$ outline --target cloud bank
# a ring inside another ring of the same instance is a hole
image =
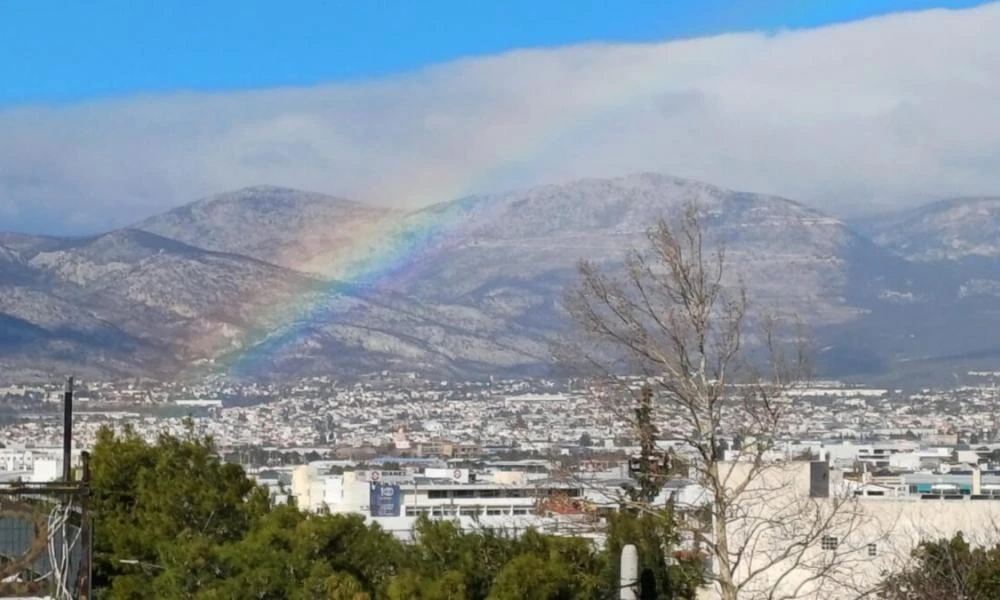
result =
[[[402,207],[416,207],[468,194],[587,177],[610,176],[648,170],[695,178],[738,189],[780,194],[841,215],[909,206],[938,197],[1000,193],[1000,3],[959,11],[932,11],[895,15],[824,28],[774,34],[748,33],[655,44],[599,44],[517,52],[455,62],[379,81],[301,88],[222,93],[184,93],[55,107],[23,107],[0,112],[0,229],[87,231],[128,224],[156,212],[209,194],[261,183],[284,185]]]

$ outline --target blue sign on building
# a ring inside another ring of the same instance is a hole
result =
[[[387,484],[372,482],[370,489],[370,513],[372,517],[398,517],[401,513],[401,504],[402,496],[400,486],[396,484]]]

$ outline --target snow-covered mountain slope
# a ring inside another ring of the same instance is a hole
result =
[[[0,344],[0,361],[13,373],[28,373],[46,364],[59,373],[77,363],[87,373],[88,364],[109,374],[196,375],[212,367],[213,360],[228,361],[247,355],[249,360],[234,362],[265,371],[254,374],[336,372],[348,367],[354,372],[386,368],[448,370],[456,363],[484,372],[492,368],[521,367],[533,360],[503,346],[511,327],[482,317],[473,309],[443,306],[425,307],[404,296],[386,294],[372,299],[363,289],[324,280],[250,257],[205,250],[140,230],[126,229],[83,240],[72,240],[21,263],[33,275],[28,285],[0,284],[0,319],[8,344]],[[271,349],[268,341],[285,330],[293,332],[283,343]],[[267,349],[254,355],[255,344]]]
[[[920,261],[955,260],[967,257],[1000,257],[1000,196],[992,197],[959,198],[940,201],[905,211],[858,220],[854,224],[858,230],[871,236],[876,243],[904,257]]]
[[[760,302],[779,303],[783,309],[824,324],[852,318],[861,309],[851,300],[861,289],[850,282],[855,261],[862,260],[871,273],[898,261],[850,231],[841,221],[783,198],[731,191],[707,184],[654,174],[643,174],[610,180],[587,180],[492,196],[475,197],[429,208],[410,217],[414,222],[435,224],[435,244],[443,249],[422,261],[410,292],[419,297],[455,299],[466,297],[474,301],[523,306],[520,311],[525,319],[542,304],[558,299],[563,288],[575,280],[577,263],[582,258],[610,265],[618,264],[631,248],[644,246],[646,231],[660,218],[673,218],[686,202],[696,202],[708,211],[704,223],[713,236],[724,244],[733,270],[754,289]]]
[[[70,239],[58,237],[26,234],[10,232],[0,232],[0,246],[16,253],[23,258],[29,258],[38,252],[44,250],[52,249],[70,242]]]
[[[333,275],[327,271],[337,264],[338,253],[376,238],[384,222],[401,216],[398,212],[319,194],[271,186],[257,186],[215,196],[188,204],[137,224],[135,228],[187,243],[204,249],[244,255],[285,267],[319,275]]]
[[[729,191],[712,185],[653,174],[643,174],[610,180],[587,180],[490,196],[470,197],[418,211],[388,225],[383,243],[397,246],[396,271],[357,292],[365,302],[296,316],[295,334],[284,338],[282,345],[266,347],[273,368],[328,370],[346,362],[371,368],[408,368],[452,371],[537,370],[551,360],[551,343],[567,323],[559,305],[567,286],[576,281],[578,260],[586,258],[612,267],[621,262],[630,248],[642,245],[646,230],[661,217],[669,218],[689,200],[708,208],[706,223],[713,235],[725,242],[734,271],[751,284],[761,305],[776,306],[820,326],[849,322],[899,294],[911,294],[897,259],[851,232],[839,221],[786,199]],[[219,239],[228,235],[225,231],[206,233]]]
[[[24,277],[28,268],[24,260],[18,252],[4,246],[0,245],[0,281],[10,281]]]
[[[593,179],[461,199],[406,214],[294,190],[261,186],[202,200],[149,219],[135,227],[81,240],[6,235],[0,239],[0,335],[0,365],[60,373],[74,364],[109,374],[191,375],[214,365],[233,364],[240,373],[277,377],[319,373],[348,375],[387,369],[463,374],[543,372],[551,366],[551,343],[568,325],[560,305],[567,287],[577,281],[577,261],[585,258],[614,269],[631,248],[643,246],[645,232],[660,218],[672,218],[687,200],[703,205],[709,237],[724,244],[733,274],[747,285],[757,306],[796,315],[813,327],[825,361],[855,371],[878,370],[914,356],[986,350],[994,342],[982,333],[1000,322],[990,308],[999,262],[977,265],[905,260],[834,218],[787,199],[730,190],[653,173],[613,179]],[[345,261],[375,257],[341,280]]]
[[[258,316],[267,313],[272,306],[289,302],[317,283],[305,275],[249,257],[208,251],[142,231],[127,228],[37,254],[28,263],[52,282],[51,292],[58,297],[95,307],[95,313],[138,338],[161,341],[183,356],[198,357],[209,356],[242,339],[245,328],[253,326]]]

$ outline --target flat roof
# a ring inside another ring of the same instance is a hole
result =
[[[510,484],[486,482],[465,483],[455,482],[448,480],[433,480],[420,478],[409,481],[397,481],[391,482],[401,486],[425,489],[476,490],[488,490],[495,489],[500,490],[523,489],[527,490],[544,489],[579,489],[585,486],[581,483],[577,484],[565,482],[546,481],[542,482],[530,482],[518,484]]]

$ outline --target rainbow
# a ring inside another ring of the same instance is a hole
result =
[[[326,274],[327,281],[305,286],[288,301],[267,309],[252,319],[252,327],[236,348],[220,352],[213,364],[215,375],[267,372],[274,353],[322,318],[332,300],[348,291],[365,293],[406,280],[425,259],[461,241],[457,234],[466,213],[490,209],[489,197],[471,195],[483,190],[496,189],[500,182],[513,180],[548,156],[558,156],[572,149],[578,135],[585,135],[590,127],[613,122],[619,111],[631,110],[636,103],[648,102],[652,94],[668,90],[669,86],[640,65],[636,70],[622,74],[620,82],[610,82],[603,93],[591,96],[584,108],[568,111],[532,131],[526,131],[523,125],[512,124],[516,143],[503,145],[501,155],[455,173],[439,173],[442,179],[431,198],[456,200],[441,202],[401,218],[367,224],[351,236],[350,241],[323,253],[330,263],[309,270]],[[493,143],[487,139],[480,144]]]
[[[240,348],[223,355],[215,361],[215,371],[225,373],[266,372],[272,354],[306,330],[329,310],[330,302],[348,292],[355,295],[375,292],[384,285],[398,285],[406,280],[414,268],[426,258],[446,249],[457,240],[452,234],[458,215],[476,199],[470,198],[457,202],[433,207],[399,219],[389,218],[369,224],[352,236],[353,243],[343,245],[327,253],[335,258],[319,269],[325,276],[295,293],[291,302],[275,307],[254,319],[254,326]]]

